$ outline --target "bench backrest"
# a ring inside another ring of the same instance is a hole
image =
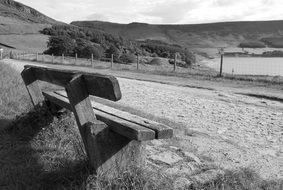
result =
[[[23,78],[27,86],[35,80],[43,81],[61,86],[66,87],[71,80],[76,76],[81,75],[84,80],[85,86],[87,90],[88,94],[99,97],[107,99],[114,101],[117,101],[121,99],[121,93],[118,81],[114,76],[104,75],[96,73],[89,73],[80,71],[70,70],[66,70],[58,69],[43,67],[28,65],[26,65],[24,70],[22,73]]]

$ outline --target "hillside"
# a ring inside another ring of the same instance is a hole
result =
[[[36,10],[21,3],[11,0],[0,0],[0,40],[1,46],[10,49],[7,47],[15,47],[11,49],[15,49],[29,51],[37,51],[41,52],[47,48],[46,44],[48,37],[43,35],[39,33],[39,31],[54,24],[58,24],[59,22],[41,13]]]
[[[239,22],[229,22],[205,24],[172,25],[155,25],[143,23],[137,23],[123,24],[95,21],[77,21],[70,23],[77,26],[94,28],[102,30],[116,35],[120,35],[129,39],[140,40],[151,39],[164,41],[168,43],[173,43],[188,47],[198,48],[221,47],[219,46],[232,47],[237,47],[241,42],[248,41],[257,41],[267,37],[279,37],[283,35],[283,21],[261,21]]]
[[[0,16],[3,17],[14,18],[18,20],[24,21],[28,23],[50,24],[54,24],[58,22],[57,21],[51,18],[50,18],[34,9],[23,4],[12,0],[0,0]]]

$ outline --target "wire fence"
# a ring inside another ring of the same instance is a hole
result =
[[[172,65],[168,61],[168,59],[161,58],[157,58],[160,62],[151,64],[147,57],[137,56],[135,62],[127,64],[116,63],[113,59],[113,55],[111,58],[103,57],[98,60],[92,57],[90,58],[83,58],[67,56],[63,55],[57,56],[40,53],[31,53],[16,51],[7,52],[3,51],[2,58],[8,58],[31,61],[35,61],[45,63],[54,64],[69,65],[91,67],[99,69],[133,70],[145,71],[151,71],[155,73],[162,73],[166,74],[175,73],[199,75],[210,76],[242,76],[268,76],[273,77],[278,76],[282,79],[283,75],[283,57],[245,57],[225,56],[225,54],[219,55],[219,58],[210,59],[205,63],[193,67],[185,68],[177,65],[178,60],[175,58]],[[151,61],[156,58],[150,58]],[[223,66],[221,68],[221,61]],[[222,61],[221,60],[222,55]]]

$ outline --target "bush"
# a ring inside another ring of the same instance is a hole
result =
[[[248,42],[243,42],[239,44],[239,47],[244,48],[264,48],[265,46],[266,45],[262,42],[256,41],[246,41]]]
[[[119,59],[120,62],[123,63],[127,64],[136,62],[136,56],[132,54],[122,54]]]
[[[43,53],[49,54],[60,55],[64,54],[67,55],[71,55],[74,53],[74,49],[76,46],[76,44],[74,40],[69,37],[65,36],[51,36],[48,41],[47,46],[49,49]]]
[[[102,49],[92,45],[86,45],[88,46],[84,47],[80,55],[83,57],[85,57],[90,58],[93,53],[93,58],[95,59],[99,59],[101,58],[103,54],[103,50]]]
[[[185,61],[177,60],[176,60],[176,64],[178,67],[182,67],[187,68],[191,65],[189,63],[188,65]],[[169,64],[174,64],[174,60],[172,59],[170,59],[169,62]]]
[[[162,59],[158,58],[154,58],[147,64],[154,65],[161,65],[162,63]]]

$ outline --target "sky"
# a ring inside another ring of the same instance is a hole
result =
[[[36,9],[42,13],[54,19],[68,23],[72,21],[87,20],[96,20],[122,23],[141,22],[155,24],[188,24],[205,23],[229,21],[243,21],[266,20],[283,20],[283,0],[17,0],[17,1]]]

